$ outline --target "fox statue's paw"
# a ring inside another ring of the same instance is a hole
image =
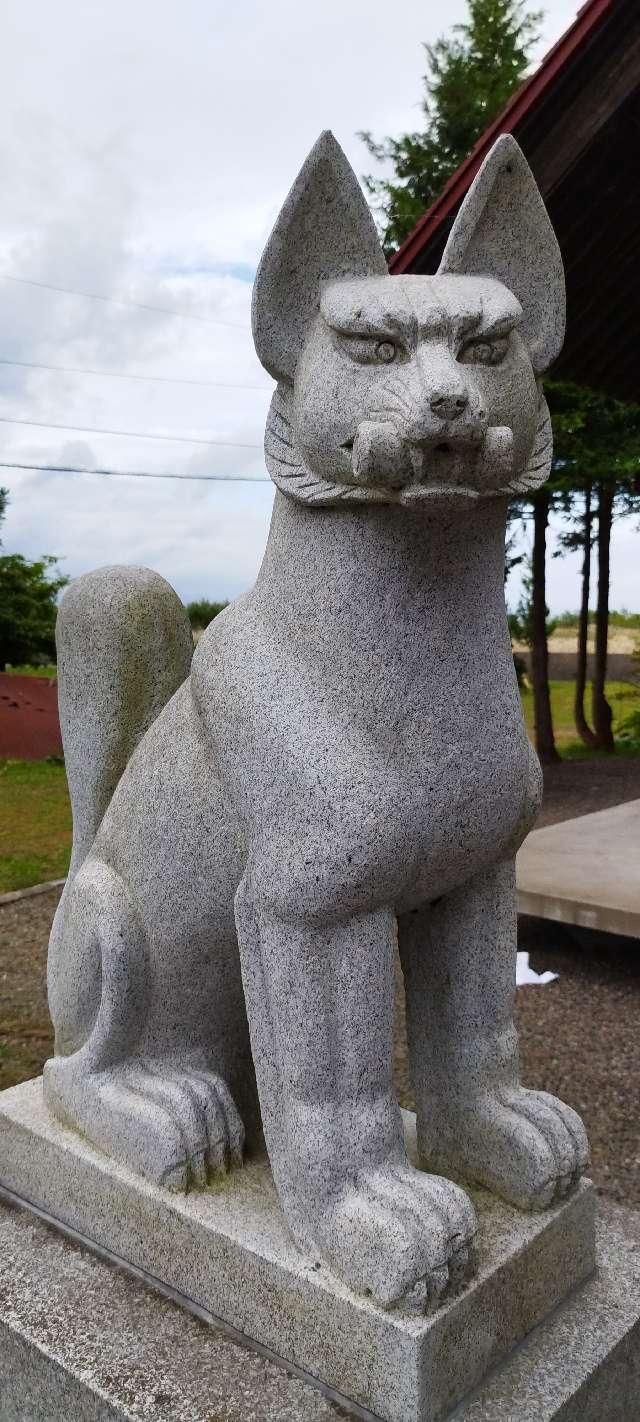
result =
[[[574,1110],[550,1094],[517,1086],[485,1092],[462,1109],[454,1108],[441,1118],[438,1128],[427,1134],[417,1130],[421,1158],[432,1168],[482,1185],[520,1209],[543,1209],[558,1201],[574,1187],[589,1164],[589,1146],[584,1125]]]
[[[57,1118],[81,1131],[94,1144],[152,1182],[177,1192],[204,1186],[212,1175],[242,1164],[245,1130],[224,1078],[204,1067],[184,1065],[162,1059],[138,1058],[98,1072],[82,1071],[72,1058],[54,1058],[45,1066],[44,1085],[46,1101]]]
[[[422,1172],[400,1162],[363,1169],[325,1208],[315,1209],[305,1230],[305,1248],[316,1248],[330,1268],[355,1292],[369,1296],[384,1307],[392,1307],[408,1297],[418,1311],[441,1296],[449,1285],[459,1285],[470,1271],[473,1241],[478,1227],[473,1207],[463,1190],[450,1181]]]

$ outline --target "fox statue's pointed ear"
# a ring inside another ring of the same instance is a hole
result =
[[[328,279],[387,274],[387,267],[371,213],[350,164],[332,134],[325,130],[311,150],[283,206],[259,264],[253,291],[252,324],[254,343],[260,362],[277,379],[292,380],[309,323],[319,310],[321,286]]]
[[[502,135],[496,142],[481,167],[462,205],[452,228],[439,269],[440,273],[481,274],[497,278],[518,297],[524,312],[522,331],[537,375],[545,372],[560,352],[564,338],[566,298],[563,266],[559,246],[535,179],[516,141],[509,135]]]

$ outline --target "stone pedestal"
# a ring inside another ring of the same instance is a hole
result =
[[[207,1323],[44,1224],[27,1212],[0,1205],[0,1416],[3,1422],[184,1422],[336,1422],[375,1416],[332,1394],[212,1323]],[[598,1271],[508,1356],[504,1364],[450,1415],[450,1422],[634,1422],[640,1412],[640,1216],[616,1206],[604,1206],[598,1223]]]
[[[341,1396],[344,1403],[389,1422],[440,1422],[576,1287],[588,1279],[594,1268],[594,1190],[587,1182],[560,1207],[541,1214],[523,1215],[480,1191],[475,1197],[480,1221],[477,1274],[471,1283],[426,1317],[413,1312],[385,1311],[350,1292],[320,1267],[305,1259],[291,1242],[278,1204],[266,1159],[257,1160],[217,1186],[182,1197],[149,1185],[55,1122],[44,1107],[39,1080],[5,1091],[0,1098],[0,1185],[116,1259],[169,1289],[188,1308],[199,1310]],[[406,1117],[409,1153],[414,1151],[414,1118]],[[123,1364],[128,1345],[122,1336]],[[81,1295],[75,1309],[82,1313]]]

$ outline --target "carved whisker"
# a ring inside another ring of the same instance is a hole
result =
[[[406,425],[407,422],[405,413],[401,407],[390,404],[389,405],[376,408],[375,407],[368,411],[368,418],[384,421],[389,420],[391,416],[397,417],[402,425]]]
[[[382,388],[382,394],[396,400],[399,407],[402,408],[407,418],[410,419],[414,417],[416,412],[415,406],[408,398],[399,383],[390,384]]]
[[[373,410],[369,411],[370,415],[375,414],[383,418],[388,418],[390,413],[396,414],[401,417],[402,421],[406,424],[410,423],[411,415],[404,404],[393,396],[387,396],[386,401]]]
[[[291,437],[287,438],[279,433],[277,429],[276,430],[273,425],[269,427],[268,433],[271,441],[290,451],[293,449],[293,443]]]

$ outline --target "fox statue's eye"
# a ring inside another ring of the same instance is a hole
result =
[[[400,343],[384,335],[377,336],[364,332],[345,330],[334,328],[332,337],[339,347],[348,355],[350,359],[365,365],[388,364],[393,362],[403,353],[403,348]]]
[[[506,356],[509,344],[509,335],[505,335],[492,338],[477,338],[468,342],[460,351],[458,357],[459,362],[467,364],[469,363],[482,364],[491,366],[500,364]]]

